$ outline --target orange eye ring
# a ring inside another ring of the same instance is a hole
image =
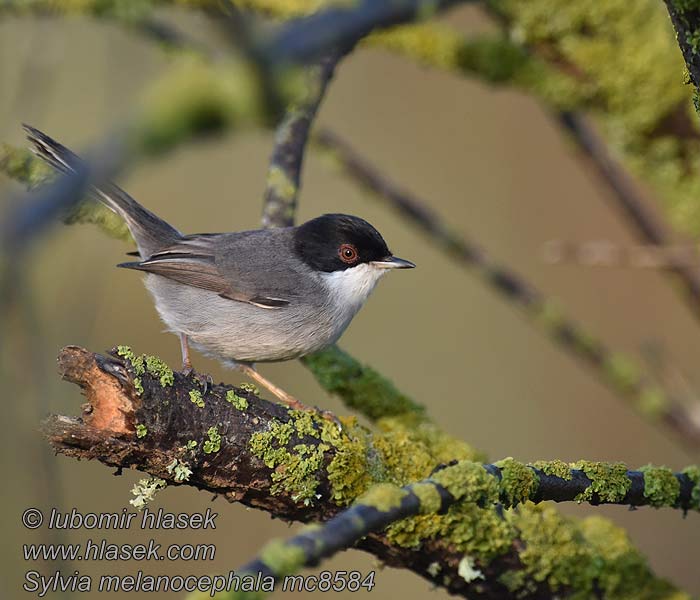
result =
[[[358,258],[358,252],[355,246],[351,244],[342,244],[339,249],[338,255],[339,255],[340,260],[347,264],[352,264],[356,262]]]

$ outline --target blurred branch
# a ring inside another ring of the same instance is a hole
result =
[[[283,25],[280,33],[267,45],[269,54],[290,61],[312,62],[326,53],[329,48],[336,47],[343,51],[347,48],[351,48],[360,40],[374,31],[413,21],[420,21],[434,16],[439,12],[458,4],[473,3],[477,0],[360,0],[347,5],[339,4],[324,8],[307,16],[289,21]]]
[[[18,199],[2,224],[3,248],[25,246],[46,226],[83,198],[91,186],[112,177],[128,160],[133,161],[144,156],[161,154],[182,142],[203,134],[209,134],[261,121],[267,118],[262,112],[257,83],[245,64],[230,61],[213,66],[192,57],[185,56],[175,60],[167,73],[151,87],[134,118],[122,127],[120,133],[107,135],[97,151],[88,152],[83,172],[63,176],[27,198]],[[4,161],[6,172],[18,178],[27,177],[31,182],[34,175],[31,167],[16,167],[18,155],[10,152],[8,160]]]
[[[45,422],[44,432],[56,451],[75,458],[94,458],[111,467],[135,467],[172,484],[185,484],[267,511],[280,518],[305,521],[337,518],[306,541],[323,540],[308,556],[310,561],[353,543],[393,566],[408,568],[449,591],[473,598],[499,598],[510,592],[524,598],[541,598],[572,588],[585,594],[596,589],[654,590],[659,599],[673,587],[654,577],[643,559],[616,527],[598,518],[579,523],[558,515],[552,507],[540,507],[526,501],[547,499],[640,504],[698,509],[700,500],[700,469],[691,466],[681,475],[667,469],[647,467],[637,472],[627,472],[625,465],[581,462],[570,466],[556,461],[528,466],[509,458],[493,465],[482,465],[463,454],[454,465],[435,470],[460,444],[434,446],[443,450],[421,465],[421,454],[427,447],[418,430],[413,435],[396,428],[374,435],[348,419],[342,431],[324,418],[272,404],[239,387],[216,384],[203,393],[197,380],[174,372],[155,357],[139,356],[123,346],[110,358],[68,346],[58,358],[62,377],[82,387],[87,399],[81,419],[54,415]],[[292,562],[272,551],[248,567],[276,568],[266,557],[278,556],[286,566],[280,573],[298,568],[307,558],[296,552]],[[416,463],[426,472],[401,491]],[[353,515],[360,517],[349,533],[340,534],[340,527]],[[343,507],[359,498],[359,504],[342,517]],[[517,511],[496,511],[497,504],[520,507]],[[558,536],[564,536],[565,546],[556,550]],[[619,567],[622,556],[630,569]],[[392,523],[384,533],[373,531]],[[546,552],[546,568],[539,553]],[[613,537],[615,552],[609,552]]]
[[[85,167],[70,175],[59,176],[54,183],[34,193],[30,201],[16,200],[10,217],[0,223],[0,250],[3,254],[17,257],[21,250],[25,247],[50,224],[62,214],[66,213],[86,195],[91,185],[108,178],[118,170],[121,165],[122,152],[120,139],[111,136],[98,150],[89,153],[94,159],[85,163]],[[16,177],[26,177],[28,182],[37,183],[41,175],[37,176],[37,170],[15,153],[10,152],[5,146],[1,163],[3,170]]]
[[[426,235],[427,239],[445,251],[450,258],[475,270],[491,288],[505,299],[522,309],[531,323],[572,355],[592,367],[597,375],[616,394],[628,400],[642,414],[653,422],[660,422],[670,427],[682,442],[694,449],[700,448],[700,425],[682,404],[655,382],[644,376],[634,360],[607,347],[586,330],[563,315],[557,307],[538,290],[515,272],[494,262],[482,248],[451,229],[429,207],[429,203],[393,183],[338,136],[325,128],[316,134],[315,139],[319,146],[329,152],[335,164],[348,176],[380,200],[384,201]]]
[[[264,196],[262,223],[263,227],[283,227],[293,225],[297,201],[301,180],[301,173],[306,146],[312,123],[324,96],[337,64],[343,55],[339,52],[332,52],[319,61],[319,65],[308,68],[308,88],[307,97],[300,103],[289,108],[275,135],[275,143],[268,171],[268,181]]]
[[[695,245],[674,245],[660,246],[651,244],[645,245],[623,245],[619,243],[607,240],[590,240],[579,242],[555,239],[547,242],[543,248],[543,259],[547,262],[554,264],[569,262],[589,267],[623,267],[628,268],[673,270],[682,266],[700,268],[700,249]]]
[[[38,158],[28,149],[13,147],[4,143],[0,148],[0,172],[21,183],[29,190],[38,189],[55,179],[56,171],[43,161]],[[132,241],[131,235],[125,223],[120,217],[100,203],[86,196],[76,204],[61,213],[63,222],[67,224],[82,223],[88,223],[97,225],[101,231],[110,237],[124,241]]]
[[[489,13],[499,24],[530,56],[549,66],[549,71],[558,73],[558,78],[552,79],[547,71],[526,83],[526,89],[556,112],[562,112],[587,153],[591,151],[590,125],[583,130],[576,114],[584,111],[595,116],[596,126],[608,148],[607,154],[618,157],[625,169],[651,189],[672,225],[695,236],[700,230],[700,206],[695,200],[700,190],[700,177],[693,167],[699,156],[700,128],[691,111],[690,91],[683,81],[683,67],[665,6],[656,0],[641,0],[632,4],[619,0],[612,0],[599,7],[581,6],[574,10],[566,0],[535,0],[525,3],[514,0],[490,0],[485,4]],[[618,203],[641,234],[649,240],[663,232],[642,212],[626,184],[596,148],[596,169],[614,186],[618,186]],[[679,32],[679,41],[691,40],[692,29]],[[680,12],[693,4],[668,1]],[[626,188],[620,196],[620,184]]]
[[[667,224],[646,204],[638,187],[624,168],[614,160],[610,154],[606,144],[597,133],[591,124],[583,115],[573,112],[561,112],[558,117],[560,124],[573,138],[590,166],[607,184],[611,191],[610,197],[641,239],[656,246],[671,246],[674,236]],[[686,292],[689,304],[694,315],[700,319],[700,271],[697,264],[678,263],[669,263],[669,268],[677,277]]]

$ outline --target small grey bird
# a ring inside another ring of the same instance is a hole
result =
[[[380,278],[390,269],[415,267],[413,263],[393,256],[379,232],[362,218],[341,214],[326,214],[295,227],[227,233],[183,234],[142,206],[115,184],[106,183],[91,189],[91,194],[124,219],[138,247],[139,261],[124,263],[117,266],[145,272],[145,284],[153,296],[158,313],[169,329],[180,337],[184,372],[192,373],[188,344],[239,369],[290,406],[303,409],[307,408],[255,370],[254,363],[290,360],[315,352],[336,342],[366,300]],[[80,158],[44,133],[24,125],[34,153],[60,172],[73,172],[80,164]]]

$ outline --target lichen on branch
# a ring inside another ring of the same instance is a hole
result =
[[[171,485],[190,485],[269,512],[285,520],[326,521],[374,489],[392,490],[408,485],[420,504],[420,514],[392,523],[385,532],[375,531],[357,542],[357,547],[370,551],[389,564],[410,569],[450,591],[476,598],[496,598],[509,591],[533,599],[545,589],[553,592],[574,588],[584,595],[600,588],[610,591],[609,598],[623,598],[622,590],[652,589],[651,598],[667,598],[674,588],[655,577],[621,530],[598,518],[578,521],[560,516],[552,507],[532,504],[547,499],[661,505],[697,509],[699,472],[695,466],[680,474],[649,467],[638,473],[598,463],[526,465],[512,459],[485,466],[479,453],[410,413],[379,418],[380,432],[369,432],[352,418],[342,417],[343,429],[315,414],[272,404],[240,386],[212,385],[204,392],[198,379],[172,372],[158,360],[119,346],[112,356],[99,356],[71,346],[62,352],[58,363],[64,378],[79,384],[88,396],[82,420],[55,416],[45,423],[45,433],[56,450],[71,457],[95,458],[110,466],[135,467]],[[454,500],[444,514],[437,514],[445,495],[420,480],[436,481]],[[376,495],[379,509],[392,509],[391,493]],[[484,578],[461,577],[461,573],[481,572]],[[496,510],[496,505],[518,505],[518,509]],[[192,391],[199,393],[202,403],[191,402]],[[464,570],[464,556],[469,556],[470,570]],[[629,489],[625,497],[618,497],[621,488]]]

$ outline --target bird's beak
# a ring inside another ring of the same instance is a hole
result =
[[[372,260],[371,264],[379,268],[388,269],[393,269],[395,268],[400,269],[411,268],[415,268],[415,264],[407,260],[399,258],[395,256],[390,256],[373,262]]]

